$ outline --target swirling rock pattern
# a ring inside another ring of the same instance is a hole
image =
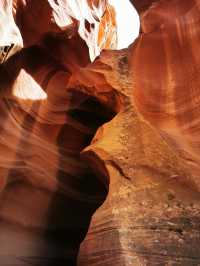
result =
[[[152,6],[152,1],[132,1],[138,9],[141,19],[141,34],[133,45],[122,51],[105,51],[93,63],[89,63],[105,48],[113,48],[117,46],[117,31],[115,19],[115,10],[105,0],[77,1],[54,0],[44,1],[23,1],[17,0],[12,2],[13,16],[22,36],[24,48],[19,52],[11,56],[0,67],[0,144],[1,148],[0,159],[0,257],[2,265],[74,266],[81,242],[81,247],[78,258],[78,266],[147,265],[199,265],[200,230],[199,226],[200,212],[198,185],[198,172],[194,169],[198,165],[197,150],[193,151],[195,147],[188,139],[198,132],[198,97],[193,106],[193,95],[198,96],[198,62],[195,50],[198,51],[198,27],[194,27],[198,21],[198,1],[160,1]],[[87,236],[84,241],[93,213],[103,203],[93,217]],[[188,167],[187,161],[193,162],[192,167]],[[190,126],[189,121],[195,127],[193,132]],[[182,155],[188,153],[189,160]],[[181,83],[183,90],[178,89]]]
[[[200,200],[198,191],[191,188],[191,182],[195,177],[191,175],[181,158],[172,145],[168,145],[153,127],[142,118],[132,101],[132,89],[134,84],[130,75],[128,61],[131,52],[127,50],[122,52],[113,52],[111,57],[109,52],[102,54],[100,59],[101,63],[97,61],[92,67],[94,71],[104,73],[109,84],[119,92],[123,93],[120,110],[114,119],[99,129],[91,145],[84,150],[83,154],[92,165],[94,160],[92,155],[94,154],[99,157],[109,173],[110,181],[109,191],[106,201],[97,211],[93,217],[89,232],[81,247],[78,265],[82,266],[91,265],[137,265],[199,265],[199,249],[200,237],[199,230]]]
[[[141,17],[142,33],[133,47],[132,45],[130,59],[133,84],[134,101],[140,113],[157,128],[169,144],[175,148],[181,155],[190,172],[193,172],[195,177],[193,181],[196,186],[200,186],[199,172],[200,174],[199,127],[199,60],[198,53],[199,47],[198,42],[200,34],[198,25],[199,15],[199,1],[162,1],[157,2],[144,12]]]
[[[82,87],[73,87],[72,73],[78,71],[90,62],[88,50],[88,45],[98,46],[91,37],[87,24],[82,25],[81,31],[77,29],[77,21],[79,14],[70,14],[72,19],[69,25],[63,25],[60,17],[55,19],[53,11],[57,11],[49,4],[54,1],[5,1],[6,4],[13,4],[13,15],[24,42],[24,48],[7,59],[0,67],[0,119],[1,123],[0,130],[0,197],[0,265],[42,265],[75,265],[79,246],[87,231],[92,214],[105,199],[108,188],[108,183],[104,181],[106,173],[96,173],[81,157],[81,152],[90,142],[99,126],[113,117],[115,110],[109,106],[105,99],[101,101]],[[103,25],[114,19],[112,11],[104,4],[99,12],[99,5],[95,2],[94,16],[100,26],[102,18]],[[101,48],[108,47],[113,44],[107,31],[107,37],[103,37],[104,33],[101,29],[99,35],[101,39]],[[80,38],[87,34],[88,40],[87,44]],[[97,26],[90,32],[98,34]],[[87,5],[89,15],[93,11]],[[3,4],[2,11],[7,7]],[[84,20],[80,15],[80,20]],[[104,13],[106,17],[102,17]]]
[[[100,61],[93,65],[94,70],[103,73],[111,86],[131,99],[131,103],[126,99],[121,112],[98,134],[99,140],[87,149],[97,153],[106,165],[110,176],[110,190],[106,201],[94,216],[91,227],[86,239],[82,245],[79,260],[79,265],[198,265],[200,260],[198,247],[200,239],[199,230],[199,173],[198,128],[199,123],[198,104],[198,43],[198,1],[158,1],[152,5],[152,1],[134,1],[141,15],[141,34],[134,44],[123,53],[107,53],[101,56]],[[156,134],[150,124],[158,130]]]

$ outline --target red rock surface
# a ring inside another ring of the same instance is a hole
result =
[[[108,5],[107,1],[68,1],[64,0],[34,1],[17,1],[2,0],[6,3],[12,4],[14,19],[23,39],[24,48],[19,52],[11,56],[7,51],[4,63],[0,65],[0,151],[0,263],[4,266],[39,266],[74,266],[79,252],[77,265],[81,266],[200,265],[200,229],[199,180],[198,141],[198,14],[199,1],[160,1],[152,7],[152,1],[133,1],[141,17],[141,34],[133,45],[121,51],[105,51],[91,64],[90,59],[98,55],[101,49],[107,48],[111,49],[117,46],[117,32],[114,8]],[[0,20],[0,30],[5,22]],[[13,20],[7,15],[8,22]]]
[[[179,1],[175,0],[169,2],[165,1],[161,1],[155,4],[145,12],[141,17],[142,34],[130,50],[131,54],[129,58],[133,75],[133,87],[134,101],[139,111],[143,116],[147,120],[158,129],[167,142],[175,148],[180,154],[188,168],[195,176],[193,182],[200,188],[200,181],[199,176],[200,170],[199,131],[199,112],[198,108],[199,104],[199,74],[198,65],[200,64],[199,57],[199,47],[198,42],[200,35],[198,26],[199,14],[198,9],[200,4],[199,1]]]
[[[96,14],[99,7],[96,2],[94,14],[96,21],[95,28],[76,13],[70,25],[63,26],[61,20],[55,20],[54,10],[47,1],[17,1],[13,6],[15,21],[20,30],[24,43],[24,47],[21,51],[10,57],[0,67],[0,86],[1,90],[0,109],[0,147],[0,173],[1,177],[0,188],[1,193],[0,212],[0,262],[1,266],[12,265],[27,265],[31,264],[44,266],[49,265],[75,265],[76,258],[80,243],[87,232],[91,217],[95,210],[104,201],[109,184],[99,181],[97,173],[81,158],[80,153],[90,142],[99,126],[114,116],[114,110],[105,102],[100,102],[94,95],[90,95],[79,87],[72,87],[70,81],[73,72],[78,71],[90,62],[88,47],[81,37],[87,37],[92,49],[98,45],[93,40],[92,34],[98,35],[102,38],[104,34],[101,24],[105,26],[107,20],[114,22],[114,10],[104,4],[100,13]],[[101,43],[101,48],[113,45],[109,33]],[[77,26],[79,18],[84,24],[79,36]],[[88,13],[91,17],[91,10],[88,5]],[[102,12],[106,14],[101,20]],[[0,25],[5,27],[5,21]],[[4,3],[11,4],[11,0]],[[6,16],[9,22],[10,17]]]
[[[94,72],[103,72],[107,80],[117,91],[123,93],[119,111],[115,118],[98,130],[93,143],[82,152],[92,166],[94,162],[94,155],[101,159],[103,165],[107,170],[110,183],[108,196],[104,204],[97,211],[93,217],[89,232],[81,247],[78,266],[92,265],[134,265],[199,265],[199,247],[200,239],[199,228],[200,200],[197,188],[192,188],[192,181],[196,180],[197,176],[192,175],[182,158],[173,145],[168,145],[154,128],[142,118],[133,105],[131,88],[135,85],[129,75],[128,60],[131,53],[127,50],[113,53],[111,57],[109,51],[101,55],[101,64],[97,60],[93,67]]]

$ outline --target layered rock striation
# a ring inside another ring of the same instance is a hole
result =
[[[178,0],[166,1],[132,1],[140,14],[141,26],[140,35],[134,43],[126,49],[118,51],[110,51],[117,48],[118,35],[116,17],[116,9],[106,1],[87,0],[77,1],[56,0],[38,1],[3,0],[1,8],[5,19],[0,19],[0,29],[4,30],[5,20],[9,21],[10,33],[16,32],[22,48],[17,52],[19,45],[10,37],[1,45],[11,47],[2,54],[3,62],[0,66],[0,144],[1,148],[0,157],[0,260],[3,266],[12,265],[68,266],[157,265],[199,265],[200,261],[199,253],[200,233],[198,122],[198,13],[199,1],[183,1]],[[13,10],[9,14],[6,10]]]
[[[108,183],[105,179],[106,173],[96,173],[81,157],[81,152],[91,141],[98,127],[113,117],[116,110],[104,100],[99,100],[94,94],[80,86],[74,84],[71,80],[74,72],[79,73],[90,61],[90,56],[98,56],[100,49],[116,44],[115,33],[114,10],[105,3],[100,3],[83,1],[80,7],[78,1],[74,4],[49,1],[6,1],[2,2],[2,11],[13,8],[13,15],[5,13],[5,19],[1,21],[1,29],[5,30],[5,20],[11,25],[7,30],[13,34],[13,28],[17,28],[23,40],[23,49],[13,55],[9,54],[18,45],[13,38],[5,34],[8,39],[3,40],[2,47],[10,47],[3,56],[3,62],[0,66],[0,86],[1,90],[0,107],[1,134],[0,173],[1,177],[0,182],[1,199],[0,206],[0,257],[1,265],[72,265],[76,265],[76,258],[80,243],[84,238],[89,226],[91,216],[105,199],[108,189]],[[107,23],[114,26],[112,32],[103,33]],[[113,102],[115,107],[115,97],[113,93]],[[63,4],[67,9],[61,9]],[[15,20],[16,24],[11,24]]]
[[[189,171],[193,173],[194,177],[193,181],[199,189],[199,175],[200,171],[199,166],[199,138],[198,134],[199,122],[198,100],[199,91],[198,87],[199,81],[198,75],[199,71],[198,46],[199,32],[198,25],[199,15],[198,11],[199,5],[199,1],[169,1],[158,1],[141,14],[141,34],[136,43],[130,49],[130,54],[129,61],[131,65],[130,70],[132,74],[133,84],[133,100],[139,112],[148,121],[157,128],[163,137],[180,155],[187,166]]]

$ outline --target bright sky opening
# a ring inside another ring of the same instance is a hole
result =
[[[126,48],[137,38],[139,34],[140,24],[139,16],[136,10],[130,2],[129,0],[109,0],[110,4],[115,7],[117,15],[116,20],[117,18],[118,34],[118,49],[121,49]]]

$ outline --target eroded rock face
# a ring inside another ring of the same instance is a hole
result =
[[[178,97],[174,99],[173,94],[181,83],[188,78],[189,82],[196,69],[197,58],[193,54],[190,45],[194,36],[196,41],[198,30],[192,28],[196,21],[198,2],[162,1],[150,9],[151,1],[133,1],[141,14],[142,33],[136,42],[128,49],[121,51],[105,51],[92,64],[89,59],[95,57],[102,48],[112,48],[117,45],[115,15],[114,9],[105,1],[48,1],[19,1],[13,2],[13,15],[22,35],[24,46],[22,50],[8,59],[0,67],[0,86],[1,92],[0,109],[0,143],[1,147],[0,160],[0,186],[1,190],[0,213],[0,257],[3,265],[38,265],[45,266],[76,265],[76,257],[82,241],[78,262],[78,266],[147,265],[198,265],[200,261],[199,209],[198,174],[193,167],[188,167],[185,160],[175,145],[165,141],[166,133],[172,140],[176,131],[175,141],[180,141],[184,147],[187,136],[187,124],[182,124],[186,131],[181,130],[177,120],[190,117],[182,115],[174,109],[175,103],[180,103],[181,110],[191,111],[190,98],[186,99],[188,85],[184,83],[184,90],[178,90]],[[104,202],[93,217],[88,234],[84,241],[93,213]],[[177,20],[175,24],[169,17],[172,11]],[[195,73],[193,85],[197,84],[198,79]],[[177,33],[183,37],[186,42],[177,37]],[[193,125],[199,120],[194,116]],[[190,68],[189,74],[187,70],[188,64]],[[185,26],[185,30],[178,32]]]
[[[117,37],[115,15],[115,9],[109,5],[107,1],[89,1],[85,0],[79,1],[78,0],[74,1],[61,0],[57,1],[51,0],[46,0],[37,2],[33,1],[29,1],[17,2],[18,7],[17,9],[16,20],[23,36],[24,42],[27,47],[38,42],[44,37],[45,33],[63,34],[67,38],[71,38],[78,32],[81,37],[86,43],[88,47],[91,60],[94,60],[100,53],[101,49],[116,48],[117,46]]]
[[[200,171],[199,167],[200,163],[199,140],[199,113],[198,109],[199,89],[198,64],[199,66],[198,51],[199,28],[198,25],[199,15],[198,11],[199,5],[199,1],[179,1],[160,1],[144,12],[141,17],[142,33],[133,47],[129,50],[131,54],[129,59],[131,63],[130,71],[132,72],[134,101],[139,111],[143,116],[147,120],[158,129],[167,142],[179,152],[189,170],[195,177],[193,181],[199,189],[200,182],[199,175]]]
[[[2,265],[27,265],[31,264],[44,266],[51,265],[76,265],[76,258],[80,243],[84,238],[89,226],[91,216],[105,199],[108,189],[107,173],[96,173],[81,157],[81,152],[91,141],[98,127],[113,117],[115,113],[115,109],[108,105],[109,93],[102,102],[94,95],[88,93],[86,89],[73,86],[71,81],[73,72],[79,71],[90,62],[88,49],[87,45],[78,33],[77,22],[72,16],[72,24],[63,28],[53,16],[53,9],[47,1],[18,1],[13,4],[15,21],[19,28],[24,42],[24,48],[8,58],[0,67],[0,88],[1,92],[0,105],[0,137],[0,150],[0,191],[1,195],[0,208],[0,260]],[[113,20],[112,13],[101,19],[106,26],[106,20]],[[113,100],[115,104],[115,95],[111,92]],[[98,18],[100,23],[102,14],[100,13]],[[100,36],[106,40],[102,31]],[[94,5],[98,12],[98,4]]]
[[[120,111],[114,119],[99,129],[91,145],[84,150],[83,154],[91,165],[93,164],[93,155],[98,156],[109,173],[110,181],[109,191],[106,201],[95,213],[87,236],[81,246],[78,265],[82,266],[91,265],[163,265],[199,265],[199,245],[200,241],[199,228],[200,200],[198,191],[193,189],[190,182],[198,176],[192,176],[178,152],[172,145],[168,145],[154,128],[142,118],[133,104],[131,87],[132,89],[134,84],[130,78],[129,68],[127,62],[131,52],[127,50],[113,53],[112,58],[108,52],[101,55],[100,62],[96,61],[96,67],[93,63],[93,71],[104,73],[106,79],[115,89],[124,94]],[[112,75],[110,70],[112,66]]]
[[[85,150],[85,155],[89,160],[92,153],[98,154],[106,166],[110,175],[110,190],[106,201],[94,216],[88,235],[82,245],[79,260],[79,265],[192,265],[199,265],[199,243],[200,239],[199,230],[199,157],[198,144],[198,104],[194,106],[194,102],[198,97],[198,55],[197,50],[198,26],[194,24],[198,22],[198,2],[169,1],[162,1],[152,6],[150,2],[146,1],[136,4],[141,15],[142,33],[136,42],[125,52],[104,54],[93,66],[94,71],[104,73],[109,84],[122,93],[127,96],[124,107],[114,119],[100,130],[93,144]]]

